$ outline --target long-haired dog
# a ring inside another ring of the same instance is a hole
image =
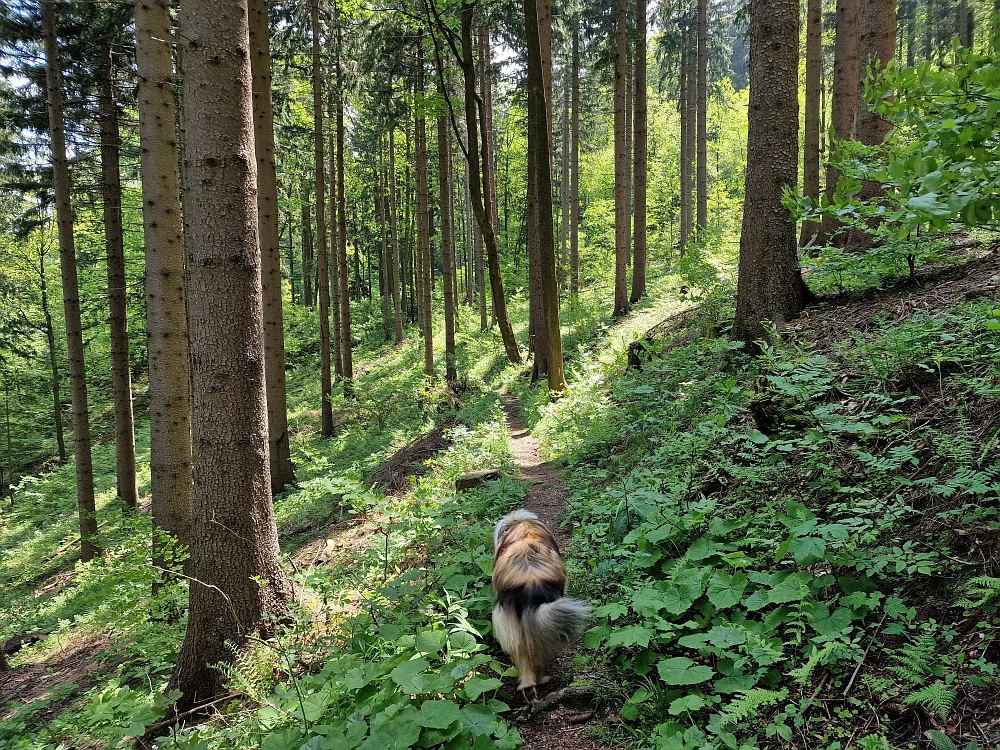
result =
[[[586,602],[564,597],[568,571],[560,556],[556,539],[534,513],[521,509],[508,514],[497,523],[494,532],[494,571],[492,581],[496,596],[493,618],[494,632],[504,652],[510,657],[520,676],[518,689],[523,691],[549,681],[544,670],[556,653],[577,638],[586,626],[591,609]]]

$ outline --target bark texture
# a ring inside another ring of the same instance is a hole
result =
[[[149,370],[151,481],[153,527],[169,533],[184,545],[190,545],[192,482],[189,345],[184,245],[182,235],[174,86],[169,5],[166,0],[136,0],[135,13],[137,51],[139,128],[146,277],[145,286]]]
[[[572,36],[571,83],[570,161],[570,265],[570,294],[577,295],[579,291],[579,225],[580,215],[579,182],[580,80],[580,44],[579,17],[577,17]]]
[[[268,7],[266,0],[249,0],[250,20],[251,65],[253,80],[254,130],[258,177],[258,191],[257,200],[262,269],[269,449],[272,494],[281,493],[286,486],[295,483],[294,469],[290,456],[290,444],[288,430],[283,325],[278,193],[275,157],[274,124],[271,85],[272,80]]]
[[[798,128],[798,60],[799,6],[797,0],[751,0],[750,29],[750,94],[746,192],[739,258],[737,304],[732,337],[749,345],[768,337],[766,321],[780,328],[803,309],[803,284],[798,270],[796,228],[781,200],[783,188],[794,186],[797,180]]]
[[[626,100],[628,55],[627,50],[627,0],[617,0],[615,20],[615,77],[614,100],[614,144],[615,166],[614,191],[615,199],[615,275],[613,316],[623,315],[628,309],[627,269],[630,252],[628,245],[630,197],[628,187],[629,165],[626,138]]]
[[[181,8],[180,28],[186,64],[184,91],[186,133],[185,162],[185,228],[192,249],[189,266],[193,404],[194,487],[188,627],[169,688],[182,691],[182,708],[219,693],[222,676],[211,665],[234,659],[227,641],[240,648],[252,632],[269,633],[274,618],[285,615],[291,591],[279,564],[277,536],[270,491],[260,254],[257,227],[256,182],[247,0],[186,0]]]
[[[820,189],[820,116],[822,61],[822,0],[807,0],[807,19],[805,85],[804,139],[803,154],[803,195],[812,199],[814,205],[818,204]],[[802,223],[800,242],[800,246],[804,246],[814,239],[820,229],[820,223],[807,221]]]
[[[339,292],[340,314],[340,337],[342,370],[344,395],[349,398],[354,396],[353,375],[352,325],[351,321],[349,268],[347,254],[347,233],[345,167],[344,82],[341,62],[342,34],[339,9],[335,8],[336,20],[336,73],[335,77],[336,95],[336,138],[337,228],[337,239],[339,244],[338,259],[340,286]]]
[[[71,201],[71,181],[66,148],[63,109],[62,76],[58,50],[55,0],[43,0],[42,5],[50,143],[64,307],[72,404],[76,482],[81,541],[81,558],[85,561],[93,559],[100,552],[97,542],[98,527],[96,515],[85,365],[73,224],[74,216]]]
[[[415,121],[414,140],[414,157],[416,188],[417,226],[418,244],[417,255],[420,284],[420,321],[424,344],[424,373],[427,378],[433,379],[434,373],[432,315],[430,309],[432,276],[430,265],[431,254],[430,248],[429,201],[427,169],[426,122],[421,112],[417,112]],[[422,51],[422,40],[418,37],[416,61],[415,94],[419,100],[424,94],[424,63]]]
[[[697,198],[696,221],[698,239],[704,239],[704,231],[707,226],[707,199],[708,195],[707,180],[707,75],[708,65],[707,30],[708,26],[707,11],[707,0],[698,0],[697,53],[697,147]]]
[[[647,29],[647,11],[646,0],[637,0],[636,5],[635,91],[634,116],[634,193],[633,270],[630,302],[635,303],[646,294],[647,220],[647,170],[648,154],[646,33]]]

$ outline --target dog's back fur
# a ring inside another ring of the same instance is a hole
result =
[[[583,601],[563,597],[567,579],[567,570],[560,556],[556,539],[534,513],[521,509],[507,515],[496,526],[494,532],[495,561],[493,579],[496,601],[493,614],[494,632],[504,651],[509,655],[520,674],[518,689],[523,690],[548,681],[544,673],[545,667],[554,656],[582,633],[590,614],[590,606]]]

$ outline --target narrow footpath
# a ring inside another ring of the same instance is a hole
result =
[[[571,532],[561,526],[566,503],[566,493],[560,486],[561,477],[557,469],[542,460],[537,439],[521,423],[518,415],[519,399],[505,395],[505,411],[511,435],[512,457],[530,485],[523,506],[534,513],[550,527],[558,542],[560,551],[564,558],[572,555]],[[577,698],[558,702],[550,708],[535,711],[522,723],[518,723],[518,729],[524,741],[523,748],[527,750],[599,750],[600,746],[587,737],[587,729],[599,722],[590,698],[581,700]],[[561,654],[551,668],[552,682],[539,690],[538,697],[541,704],[575,679],[573,659],[579,645]],[[518,703],[520,697],[512,704],[515,709],[523,709]]]

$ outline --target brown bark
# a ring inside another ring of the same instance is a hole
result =
[[[430,379],[434,379],[433,335],[431,306],[431,282],[432,284],[429,214],[429,201],[427,173],[426,120],[418,110],[415,121],[414,142],[418,244],[417,254],[419,265],[420,291],[420,321],[424,344],[424,375]],[[424,66],[422,46],[422,36],[418,36],[417,47],[417,68],[415,80],[415,94],[419,100],[424,92]]]
[[[488,66],[492,63],[489,51],[489,31],[485,25],[480,27],[478,35],[479,61],[479,76],[483,93],[484,111],[487,115],[483,123],[489,122],[492,116],[491,99],[491,79]],[[483,234],[477,228],[475,232],[476,244],[476,269],[479,299],[481,331],[485,332],[491,326],[487,312],[486,285]],[[489,158],[484,165],[487,200],[492,200],[492,216],[495,234],[497,231],[497,208],[495,202],[495,192],[490,192],[495,184],[492,178],[491,158]],[[472,192],[474,183],[478,178],[467,165],[466,170],[470,209],[473,210]],[[492,128],[484,123],[484,138],[488,138],[487,153],[492,158],[492,149],[490,145]],[[474,145],[469,142],[469,149],[475,149]]]
[[[691,141],[691,117],[690,119],[692,93],[690,84],[691,74],[691,56],[690,44],[685,37],[681,52],[679,108],[680,112],[680,188],[681,192],[680,203],[680,221],[679,254],[682,258],[686,252],[692,229],[692,177],[691,173],[692,161],[690,151]]]
[[[331,334],[334,377],[334,383],[343,381],[342,320],[340,277],[339,226],[337,219],[338,213],[338,201],[336,185],[337,165],[336,159],[337,151],[335,127],[329,136],[328,145],[329,154],[328,161],[331,186],[329,193],[329,210],[331,233],[331,252],[329,258],[329,281],[333,322]],[[336,103],[332,87],[329,87],[329,117],[335,120]]]
[[[146,279],[145,286],[149,380],[151,506],[154,529],[162,529],[186,546],[191,542],[192,485],[189,345],[185,256],[182,234],[173,67],[171,51],[171,19],[167,0],[135,0],[135,17],[137,52],[139,128]],[[154,536],[154,551],[159,546]]]
[[[807,39],[805,81],[805,109],[803,163],[803,195],[811,199],[814,206],[818,204],[820,191],[820,116],[822,61],[822,0],[807,0]],[[815,237],[820,228],[819,222],[804,221],[801,228],[800,246],[805,246]]]
[[[311,0],[310,7],[311,31],[311,78],[314,124],[313,132],[314,150],[314,174],[316,201],[316,220],[318,279],[321,379],[321,423],[320,432],[323,437],[331,437],[334,433],[332,406],[331,339],[329,324],[330,316],[330,287],[326,216],[326,193],[325,178],[323,90],[319,5],[319,0]]]
[[[859,28],[860,0],[837,0],[834,74],[830,120],[834,138],[843,141],[854,139],[858,106],[858,83],[860,71],[859,44]],[[825,217],[822,222],[821,230],[818,241],[821,245],[834,241],[840,229],[840,221],[831,217]],[[828,165],[826,179],[826,195],[832,200],[839,178],[839,171]],[[835,153],[836,143],[830,143],[830,153]]]
[[[635,87],[634,164],[634,230],[632,291],[629,302],[634,303],[646,294],[647,213],[647,137],[648,133],[647,114],[647,72],[646,49],[647,17],[646,0],[637,0],[636,9]]]
[[[547,374],[550,392],[559,393],[566,388],[563,370],[552,204],[550,98],[546,96],[545,66],[551,63],[551,0],[525,0],[524,7],[527,49],[528,109],[528,128],[529,150],[535,153],[535,197],[537,204],[537,247],[539,267],[540,299],[546,336],[548,360]]]
[[[39,254],[39,286],[46,338],[49,357],[49,364],[51,376],[51,386],[53,401],[53,415],[59,462],[65,462],[67,455],[65,445],[62,414],[62,406],[60,390],[60,377],[57,360],[55,332],[48,300],[46,269],[46,256],[47,252],[44,248]]]
[[[60,257],[72,402],[77,498],[80,526],[82,561],[92,560],[101,551],[97,544],[97,527],[84,354],[76,257],[73,229],[74,217],[71,202],[71,182],[66,147],[63,114],[62,76],[58,52],[55,1],[42,0],[42,17],[44,36],[50,143]]]
[[[257,229],[256,181],[247,0],[186,0],[180,12],[180,28],[186,64],[184,91],[186,135],[185,154],[185,225],[191,248],[189,267],[193,402],[194,490],[188,626],[169,689],[180,689],[182,709],[219,693],[223,675],[211,665],[234,660],[230,646],[242,647],[251,633],[268,634],[276,617],[285,615],[291,591],[279,564],[277,534],[270,495],[260,251]]]
[[[304,191],[303,202],[301,209],[301,240],[303,285],[302,300],[303,306],[311,308],[315,305],[313,283],[314,260],[310,205],[308,191]]]
[[[627,243],[629,198],[627,187],[629,169],[626,146],[627,30],[627,0],[617,0],[615,22],[615,51],[614,127],[615,178],[614,182],[615,212],[615,285],[613,315],[620,316],[628,311],[627,267],[630,251]]]
[[[135,445],[131,374],[126,304],[126,287],[121,187],[119,118],[113,84],[113,68],[111,43],[106,41],[102,54],[103,58],[99,89],[100,117],[99,137],[101,158],[103,212],[107,262],[109,315],[115,420],[116,477],[118,496],[127,507],[133,509],[137,506],[138,498],[135,457]]]
[[[707,76],[708,60],[707,37],[707,0],[698,0],[697,53],[697,160],[696,175],[697,189],[696,234],[699,239],[704,239],[704,231],[707,227],[707,199],[708,195],[707,180]]]
[[[498,323],[506,354],[511,363],[521,363],[521,357],[507,311],[500,266],[494,207],[489,199],[490,181],[489,159],[490,123],[486,115],[488,98],[484,90],[483,107],[477,116],[476,74],[472,43],[473,4],[463,4],[461,11],[462,58],[460,62],[464,75],[466,120],[468,129],[468,147],[466,155],[472,177],[470,181],[474,213],[485,243],[493,305],[493,314]],[[478,123],[481,119],[483,126],[483,139],[479,138]],[[487,166],[485,172],[480,169],[481,163]],[[484,203],[484,191],[488,199]]]
[[[799,6],[797,0],[751,0],[750,31],[750,87],[748,153],[744,210],[740,249],[736,314],[731,338],[751,344],[768,337],[767,321],[780,329],[803,309],[803,284],[798,270],[796,228],[781,200],[783,187],[796,185],[797,179],[798,129],[798,72]]]
[[[389,212],[392,246],[389,281],[391,291],[395,321],[395,342],[398,344],[403,342],[403,310],[400,294],[400,257],[397,204],[395,148],[395,124],[390,125],[389,136]]]
[[[283,330],[282,291],[278,195],[275,156],[274,123],[271,89],[271,66],[268,6],[266,0],[249,0],[250,19],[251,67],[253,80],[254,130],[258,177],[257,200],[262,269],[270,473],[272,494],[281,493],[285,487],[295,482],[294,467],[291,461],[287,416],[287,403]]]
[[[345,168],[344,82],[341,63],[342,37],[339,8],[335,8],[336,30],[336,90],[337,188],[338,218],[339,264],[340,288],[339,292],[340,310],[341,355],[344,396],[350,398],[354,396],[352,336],[350,301],[350,271],[347,254],[347,234]]]
[[[456,368],[455,335],[455,288],[453,279],[455,272],[452,238],[453,226],[453,209],[451,195],[449,116],[443,111],[437,119],[438,171],[440,211],[440,233],[442,256],[444,300],[446,379],[451,384],[457,379]],[[444,97],[448,96],[443,81],[443,71],[439,69],[438,93]],[[440,53],[437,57],[440,66]]]
[[[570,293],[575,296],[579,291],[579,226],[580,212],[579,189],[579,115],[580,105],[579,72],[580,65],[579,54],[579,17],[573,29],[571,71],[571,107],[572,111],[570,126],[570,187]]]

